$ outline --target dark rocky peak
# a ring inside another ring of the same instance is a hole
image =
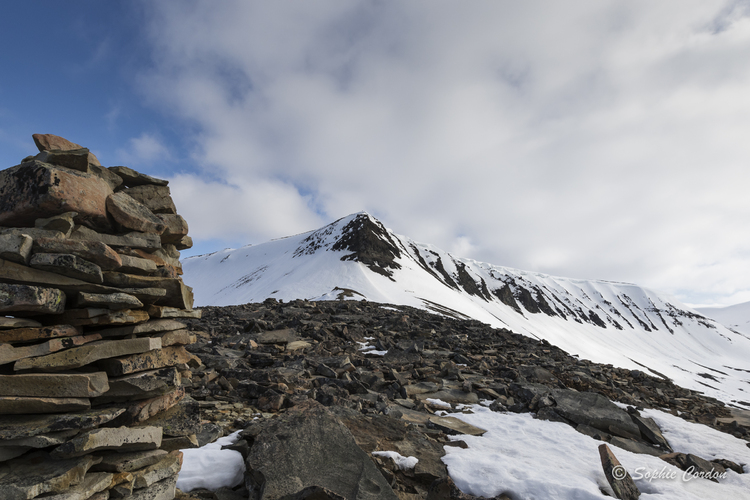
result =
[[[330,249],[334,250],[351,252],[340,259],[344,261],[349,260],[365,264],[369,269],[392,279],[392,270],[402,268],[394,259],[401,257],[402,252],[397,241],[390,232],[381,222],[366,213],[362,212],[355,215],[343,228],[340,236]]]

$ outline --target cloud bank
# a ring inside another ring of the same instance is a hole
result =
[[[397,232],[477,260],[564,276],[634,282],[672,293],[693,304],[750,301],[749,171],[750,137],[750,19],[747,3],[711,1],[649,2],[502,2],[386,1],[228,2],[149,2],[145,7],[154,64],[139,75],[140,88],[151,104],[191,124],[191,159],[202,168],[174,176],[172,192],[196,239],[250,243],[311,229],[353,212],[367,210]],[[135,154],[148,154],[153,148],[145,136],[131,145]]]

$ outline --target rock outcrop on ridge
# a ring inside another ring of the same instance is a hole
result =
[[[179,250],[192,246],[186,221],[177,214],[166,182],[121,166],[105,168],[89,150],[57,136],[36,134],[32,137],[40,153],[26,158],[18,165],[0,172],[0,500],[27,500],[40,497],[50,500],[92,499],[167,500],[175,496],[175,484],[182,462],[181,443],[199,431],[199,427],[169,426],[163,415],[185,398],[183,380],[190,380],[190,369],[199,367],[201,361],[184,348],[195,340],[179,319],[201,317],[193,308],[192,290],[182,282]]]
[[[187,389],[204,418],[227,430],[242,430],[242,440],[232,447],[245,455],[247,467],[245,487],[220,492],[192,491],[191,496],[206,498],[349,498],[354,484],[368,484],[359,498],[443,499],[472,497],[462,493],[453,485],[441,460],[445,446],[467,446],[447,436],[460,434],[481,435],[485,432],[450,415],[467,410],[462,406],[483,401],[497,412],[533,412],[540,419],[564,422],[591,438],[608,443],[615,455],[620,449],[653,455],[683,469],[699,463],[704,470],[743,472],[742,464],[694,457],[672,447],[654,421],[640,414],[642,408],[665,408],[684,419],[704,424],[746,440],[750,439],[749,413],[726,407],[722,402],[675,385],[671,381],[636,370],[623,369],[579,359],[550,344],[475,321],[453,319],[406,306],[359,301],[280,301],[271,298],[262,303],[203,308],[203,318],[185,320],[199,340],[187,348],[204,362],[194,371]],[[387,484],[368,482],[353,442],[375,462]],[[419,460],[411,466],[372,452],[392,452]],[[610,401],[619,401],[630,406],[625,410]],[[327,476],[334,469],[336,481]]]

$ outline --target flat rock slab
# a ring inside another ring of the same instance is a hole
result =
[[[465,434],[475,436],[481,436],[488,431],[466,423],[455,417],[446,416],[442,417],[438,416],[431,416],[428,421],[442,430],[450,432],[455,432],[459,434]]]
[[[123,500],[172,500],[175,496],[175,491],[177,479],[177,474],[154,484],[150,487],[136,490],[133,491],[132,495]]]
[[[100,308],[104,307],[112,310],[131,309],[138,309],[143,307],[143,303],[134,296],[126,293],[100,294],[96,294],[84,292],[79,292],[74,301],[75,306],[79,308],[90,308],[88,307]]]
[[[157,266],[152,260],[126,255],[120,255],[123,264],[119,271],[121,272],[145,275],[151,275],[157,271]]]
[[[286,344],[298,340],[303,340],[295,334],[297,333],[292,328],[278,330],[268,331],[259,334],[256,340],[257,343],[262,344]]]
[[[394,499],[398,498],[370,458],[357,444],[350,431],[332,414],[321,405],[314,402],[305,402],[267,423],[256,437],[246,462],[248,470],[246,485],[250,491],[256,493],[258,499],[274,499],[295,494],[305,488],[313,486],[323,487],[347,499]],[[263,487],[253,479],[261,475],[265,479]]]
[[[136,428],[122,427],[115,428],[101,428],[82,433],[52,451],[51,456],[58,458],[69,458],[81,456],[98,451],[112,450],[125,451],[151,450],[160,448],[162,437],[162,430],[158,427],[140,427]]]
[[[91,468],[95,471],[104,471],[116,473],[125,472],[130,472],[145,468],[158,462],[167,455],[166,451],[159,449],[153,450],[105,454],[101,456],[102,461]]]
[[[79,218],[88,221],[96,227],[109,227],[106,208],[106,201],[113,191],[107,182],[95,175],[58,167],[37,161],[30,161],[0,172],[0,225],[20,227],[33,227],[36,219],[72,211],[78,213]]]
[[[64,460],[54,460],[46,453],[39,452],[15,461],[0,466],[0,489],[3,495],[3,500],[28,500],[46,493],[61,493],[82,482],[91,466],[101,459],[90,456]]]
[[[71,234],[70,238],[74,240],[78,240],[100,242],[112,247],[124,247],[148,249],[155,250],[161,248],[161,240],[159,235],[137,232],[133,232],[120,235],[113,235],[104,233],[100,233],[84,226],[78,226]]]
[[[165,230],[167,226],[161,219],[153,214],[148,208],[125,193],[121,191],[112,194],[107,198],[106,203],[107,210],[118,223],[124,227],[133,230],[148,233],[162,234]]]
[[[115,310],[104,308],[85,308],[83,309],[70,309],[61,314],[56,317],[48,317],[44,320],[49,322],[56,321],[77,326],[99,326],[117,325],[139,323],[147,321],[149,317],[147,312],[142,310],[123,309]]]
[[[9,375],[0,375],[0,396],[54,397],[71,398],[87,398],[100,396],[110,389],[106,372],[94,372],[92,373],[57,374],[43,374],[37,373]]]
[[[165,231],[161,235],[162,243],[167,244],[178,244],[183,238],[187,236],[189,230],[187,221],[181,216],[177,214],[162,214],[157,216],[162,220],[166,227]]]
[[[33,268],[54,273],[88,282],[99,284],[103,282],[102,272],[100,267],[86,260],[71,254],[37,253],[32,256],[29,262],[29,266]]]
[[[164,479],[177,475],[181,469],[183,458],[182,452],[178,451],[174,451],[163,457],[159,462],[142,469],[134,472],[135,484],[135,489],[147,488]]]
[[[45,434],[41,434],[36,436],[9,440],[3,440],[2,445],[3,447],[10,446],[16,446],[32,448],[46,448],[63,444],[78,433],[78,430],[67,430],[69,431],[64,431]]]
[[[136,335],[149,334],[159,332],[163,332],[186,329],[186,325],[181,322],[169,319],[160,319],[156,320],[152,320],[135,325],[129,326],[110,328],[97,331],[104,338],[108,338],[132,335]]]
[[[640,497],[640,492],[629,473],[623,467],[615,456],[606,444],[602,444],[598,448],[603,469],[607,480],[615,493],[615,497],[621,500],[636,500]]]
[[[151,305],[147,310],[149,314],[152,318],[189,318],[200,319],[202,316],[202,312],[200,309],[192,310],[185,310],[172,307]]]
[[[120,257],[111,247],[99,241],[92,241],[52,238],[36,238],[33,243],[33,252],[38,253],[67,254],[71,254],[91,262],[98,266],[103,270],[113,270],[119,268],[122,264]]]
[[[0,342],[11,343],[23,343],[55,338],[79,336],[82,331],[80,328],[69,325],[55,325],[57,326],[28,328],[18,328],[6,330],[0,330]]]
[[[180,346],[172,346],[159,349],[114,359],[107,359],[99,361],[99,366],[106,371],[109,376],[115,377],[137,372],[156,369],[180,364],[187,363],[194,359],[192,355],[186,351],[184,347]],[[158,339],[147,339],[150,340],[160,340]]]
[[[36,397],[0,396],[0,414],[10,415],[31,414],[62,413],[86,410],[90,409],[90,403],[88,398],[70,398]]]
[[[26,312],[30,312],[42,314],[58,314],[64,311],[66,298],[65,293],[58,289],[18,284],[14,284],[0,283],[0,313]]]
[[[139,339],[130,339],[103,341],[36,358],[28,358],[17,361],[13,369],[19,371],[32,369],[47,372],[53,372],[78,368],[100,360],[150,351],[162,348],[160,339],[143,338]]]
[[[0,258],[6,259],[21,264],[27,264],[33,247],[33,237],[23,234],[2,234],[0,237]]]
[[[162,369],[146,371],[120,377],[109,379],[109,390],[101,401],[114,400],[113,398],[125,398],[131,400],[146,399],[162,395],[172,391],[181,384],[181,377],[176,368],[172,367],[162,368]]]
[[[195,343],[197,339],[196,335],[185,329],[183,330],[178,330],[153,334],[150,336],[157,338],[157,337],[162,339],[162,345],[165,347],[175,345],[187,345]]]
[[[0,333],[3,333],[3,330],[12,329],[41,327],[42,325],[39,321],[32,320],[20,318],[11,318],[0,316]]]
[[[157,414],[142,423],[144,425],[157,426],[162,428],[165,436],[180,437],[194,435],[200,432],[202,427],[201,420],[201,410],[198,404],[187,396],[176,405],[163,412]]]
[[[138,172],[128,167],[122,166],[113,166],[108,169],[122,178],[125,185],[129,187],[152,184],[158,186],[167,186],[169,181],[160,179],[144,174]]]
[[[74,413],[55,415],[0,415],[0,439],[13,439],[30,437],[53,432],[93,428],[111,421],[125,411],[121,408],[103,408]]]
[[[639,428],[632,420],[628,413],[614,404],[607,398],[601,394],[590,392],[580,392],[562,389],[556,389],[551,392],[556,402],[554,411],[565,418],[578,424],[584,424],[622,437],[639,439],[641,435]]]
[[[121,291],[116,289],[51,272],[33,268],[15,263],[0,258],[0,280],[7,283],[25,284],[51,287],[63,290],[66,294],[81,291],[96,293],[113,293]]]
[[[41,152],[34,157],[34,160],[41,162],[64,167],[83,172],[89,173],[89,163],[88,159],[89,151],[86,147],[66,150],[46,150]]]
[[[47,355],[77,346],[81,346],[91,342],[100,340],[101,336],[97,334],[91,334],[91,335],[61,338],[55,338],[43,343],[14,347],[9,344],[0,344],[0,365],[20,360]]]
[[[37,228],[60,232],[65,235],[66,239],[70,235],[75,225],[74,219],[78,214],[75,212],[67,212],[48,218],[40,218],[35,221],[35,227]]]
[[[88,473],[81,482],[63,493],[55,495],[46,496],[44,500],[89,500],[96,494],[105,490],[111,486],[113,475],[109,473]]]
[[[445,389],[430,393],[417,394],[413,397],[419,401],[424,401],[428,399],[438,399],[447,403],[472,404],[477,404],[479,401],[479,396],[475,393],[467,393],[457,389]]]

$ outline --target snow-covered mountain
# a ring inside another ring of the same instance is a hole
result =
[[[454,256],[431,245],[422,244],[395,234],[367,213],[358,213],[338,220],[318,230],[263,243],[184,259],[184,281],[194,288],[196,305],[231,305],[261,301],[270,297],[287,300],[299,298],[313,300],[349,299],[408,305],[463,319],[470,318],[547,341],[579,357],[668,377],[678,384],[746,409],[750,409],[750,335],[733,331],[664,294],[631,284],[555,277],[488,264]]]
[[[731,329],[743,334],[750,336],[750,302],[746,302],[725,307],[708,307],[695,309],[700,313],[719,322]]]

